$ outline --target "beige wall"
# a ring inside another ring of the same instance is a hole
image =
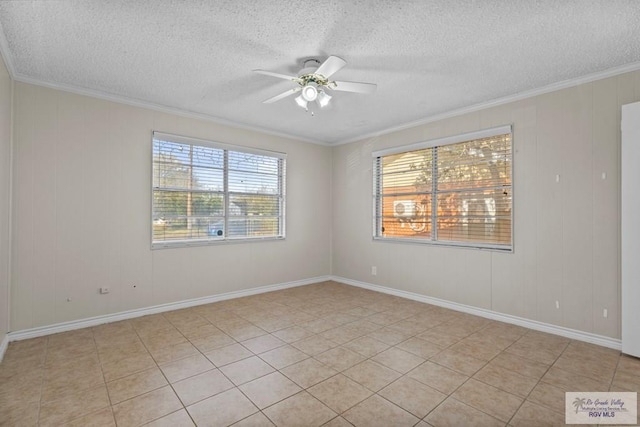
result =
[[[640,100],[640,72],[634,72],[423,125],[386,135],[336,147],[333,153],[333,275],[380,285],[538,321],[614,338],[620,338],[620,283],[619,268],[620,176],[619,163],[620,141],[620,109],[622,104]],[[372,241],[372,151],[486,128],[513,123],[514,165],[514,253],[508,253]],[[371,276],[371,268],[376,265],[378,276]],[[602,317],[605,307],[609,317]]]
[[[10,199],[11,125],[12,82],[4,63],[0,55],[0,342],[3,341],[9,329],[9,276],[10,242],[9,234],[10,228]]]
[[[16,83],[14,111],[14,169],[11,325],[13,331],[188,299],[311,278],[330,274],[331,188],[331,148],[129,106],[22,83]],[[204,247],[150,250],[151,137],[154,130],[288,153],[287,176],[287,238],[283,241],[225,244]],[[112,293],[100,296],[98,288],[109,285]]]

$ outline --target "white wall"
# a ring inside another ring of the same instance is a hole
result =
[[[10,230],[10,192],[11,128],[12,82],[1,56],[0,57],[0,344],[4,340],[9,328],[8,318],[9,314],[9,288]],[[0,360],[3,353],[0,349]]]
[[[23,83],[15,83],[14,144],[13,245],[11,295],[11,330],[15,331],[159,304],[311,278],[330,274],[331,190],[331,152],[330,148],[115,103]],[[225,244],[192,248],[150,250],[151,136],[152,130],[283,152],[287,153],[287,239],[282,241]],[[98,295],[98,287],[110,286],[111,294]]]
[[[620,238],[619,234],[620,212],[620,109],[622,104],[640,100],[640,72],[634,72],[431,123],[337,147],[333,151],[333,274],[340,277],[380,285],[614,338],[620,338]],[[514,253],[372,241],[372,151],[512,123],[514,131]],[[372,265],[377,266],[378,276],[371,276]],[[603,308],[608,309],[608,318],[603,317]],[[560,310],[555,307],[556,299],[560,304]]]

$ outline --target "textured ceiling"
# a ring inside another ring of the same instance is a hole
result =
[[[26,1],[0,1],[0,22],[5,39],[0,44],[17,80],[44,83],[201,114],[215,119],[317,142],[338,143],[553,84],[640,63],[640,2],[636,0],[477,0],[385,1],[346,0],[284,1],[278,0],[189,1],[151,0],[100,0]],[[253,73],[257,68],[295,75],[303,59],[313,57],[324,59],[329,55],[339,55],[349,63],[331,78],[338,80],[371,82],[379,84],[374,95],[335,92],[330,108],[312,115],[297,107],[292,96],[270,105],[261,102],[294,86],[291,82]]]

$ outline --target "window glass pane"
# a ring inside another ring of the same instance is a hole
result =
[[[152,235],[153,243],[180,242],[189,241],[204,242],[218,240],[263,237],[284,237],[284,214],[281,208],[284,204],[284,174],[285,160],[274,156],[252,154],[200,145],[167,141],[153,137],[153,184]]]
[[[507,245],[511,243],[511,198],[510,191],[504,190],[480,190],[476,191],[438,193],[438,240],[442,240],[458,242],[480,242]]]
[[[231,194],[230,197],[229,212],[229,216],[237,216],[241,215],[246,216],[278,216],[280,213],[280,204],[278,196],[258,195],[241,195]]]
[[[186,216],[184,217],[156,218],[153,222],[153,240],[158,241],[185,240],[209,240],[224,237],[223,218],[209,217]]]
[[[390,196],[382,198],[382,232],[384,237],[403,237],[431,239],[431,195],[403,195],[401,196]]]
[[[507,133],[439,146],[378,157],[375,164],[376,172],[376,193],[374,199],[376,216],[374,236],[388,238],[406,238],[414,240],[441,241],[472,246],[508,247],[512,246],[512,182],[512,151],[511,134]],[[432,230],[433,223],[437,223],[437,230]]]
[[[187,212],[188,198],[187,193],[183,192],[171,191],[153,190],[153,215],[154,219],[178,216],[186,216]]]
[[[438,190],[469,189],[474,188],[511,186],[511,150],[510,135],[498,135],[498,136],[438,147],[437,152],[437,158]]]
[[[265,217],[248,216],[244,217],[230,217],[228,222],[229,224],[229,232],[228,236],[231,238],[238,237],[270,237],[278,234],[279,224],[279,219],[276,217]]]
[[[229,151],[229,171],[237,171],[254,172],[264,174],[278,175],[279,171],[278,164],[278,159],[274,157],[270,157],[248,153],[245,153],[233,151]]]
[[[382,167],[382,190],[383,194],[399,194],[403,193],[431,191],[432,181],[432,168],[433,162],[432,149],[426,149],[411,152],[401,153],[384,157]]]
[[[279,177],[276,175],[269,175],[253,173],[242,171],[229,171],[229,191],[233,192],[254,193],[262,193],[277,194],[279,186]]]

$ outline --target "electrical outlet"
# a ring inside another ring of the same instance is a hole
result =
[[[371,275],[376,276],[377,274],[377,268],[376,266],[372,266],[371,269]]]
[[[603,316],[604,318],[608,318],[608,311],[605,307],[605,309],[603,309]]]
[[[559,301],[557,299],[555,302],[556,309],[559,309],[560,307]]]
[[[101,287],[99,290],[100,294],[108,294],[110,292],[110,288],[108,287]]]

